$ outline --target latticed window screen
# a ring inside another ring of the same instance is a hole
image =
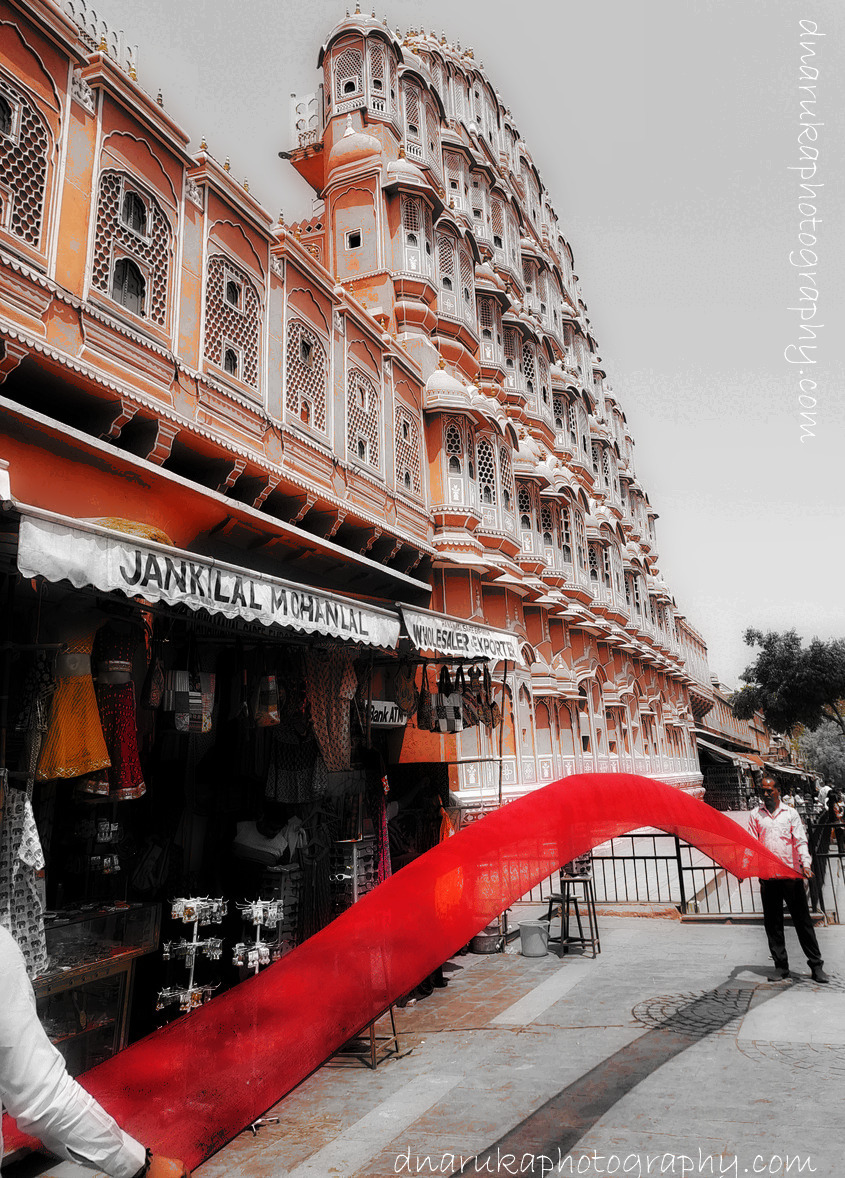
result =
[[[432,170],[439,178],[442,174],[442,157],[440,147],[440,121],[437,109],[432,97],[427,94],[425,98],[425,112],[426,134],[425,138],[427,163]]]
[[[502,445],[499,448],[499,457],[502,494],[502,504],[506,512],[512,511],[514,492],[514,481],[510,451],[506,446]]]
[[[541,409],[545,409],[547,413],[550,409],[550,398],[549,391],[550,377],[548,361],[546,356],[541,347],[537,349],[537,372],[541,405]]]
[[[577,563],[583,572],[587,572],[587,554],[586,533],[583,516],[580,510],[573,508],[573,517],[576,545],[576,553]]]
[[[526,483],[522,482],[517,482],[517,495],[518,511],[520,518],[520,526],[524,529],[531,529],[533,526],[533,504],[530,489]]]
[[[536,388],[535,355],[533,345],[525,341],[522,348],[522,366],[528,391],[531,393],[535,392]]]
[[[566,429],[567,415],[567,403],[564,394],[560,392],[553,392],[553,408],[556,430],[562,432]]]
[[[205,357],[223,368],[225,347],[233,344],[239,351],[242,359],[240,379],[253,388],[257,388],[259,379],[259,348],[261,325],[261,302],[257,291],[246,274],[221,255],[216,255],[209,258],[206,289]],[[242,295],[240,304],[237,308],[225,297],[227,284],[232,281],[241,286]]]
[[[519,228],[518,222],[514,213],[509,210],[507,215],[508,239],[508,252],[512,268],[518,271],[520,263]]]
[[[557,548],[558,521],[558,512],[557,507],[545,499],[541,499],[540,516],[540,524],[544,546],[548,548]]]
[[[600,476],[601,472],[601,448],[597,443],[593,442],[591,446],[592,469],[595,475]]]
[[[465,89],[463,80],[461,76],[456,74],[452,78],[452,83],[453,103],[456,120],[462,120],[465,118]]]
[[[381,468],[380,457],[381,409],[379,396],[373,382],[358,369],[351,368],[348,375],[347,418],[347,439],[349,455],[352,459],[366,464],[377,469]]]
[[[456,209],[463,209],[465,197],[465,161],[459,153],[447,151],[443,155],[447,194],[448,198],[453,201]]]
[[[495,464],[493,447],[490,441],[485,437],[480,437],[477,444],[478,470],[478,477],[482,505],[497,506],[497,494]]]
[[[494,318],[494,300],[486,297],[480,297],[477,304],[479,325],[484,339],[494,339],[495,329],[496,326]]]
[[[399,488],[419,496],[421,492],[420,437],[420,429],[416,417],[404,405],[397,405],[395,411],[395,443],[396,481]]]
[[[303,421],[314,429],[326,433],[326,410],[328,369],[326,349],[316,332],[299,319],[290,319],[287,332],[286,383],[286,407],[289,414]]]
[[[560,509],[561,532],[562,538],[562,553],[564,561],[571,564],[573,557],[573,536],[571,514],[569,506],[564,504]]]
[[[46,126],[38,113],[24,97],[4,82],[6,90],[5,100],[9,108],[9,137],[0,138],[0,183],[9,188],[11,208],[6,223],[8,231],[29,245],[38,248],[41,236],[49,150],[49,138]],[[18,111],[17,134],[12,137],[15,129],[14,109]]]
[[[624,595],[624,576],[620,552],[616,544],[613,544],[610,549],[613,573],[613,579],[616,590],[620,598]]]
[[[363,55],[360,49],[352,47],[346,47],[334,58],[334,89],[336,101],[342,101],[346,98],[352,97],[361,93],[363,84]]]
[[[462,247],[459,251],[460,273],[460,287],[464,319],[474,327],[476,319],[474,288],[474,267],[469,252]]]
[[[618,495],[618,487],[616,481],[615,463],[613,461],[609,449],[605,448],[602,461],[603,467],[604,482],[608,490],[615,491]]]
[[[612,564],[609,544],[602,546],[602,575],[604,583],[609,589],[612,585]]]
[[[474,226],[477,233],[485,238],[489,235],[488,226],[486,189],[483,182],[480,178],[476,178],[471,181],[470,194]]]
[[[124,190],[124,178],[118,173],[110,171],[104,173],[100,181],[92,272],[92,286],[105,294],[111,294],[113,267],[113,252],[115,244],[123,248],[126,254],[144,264],[148,277],[146,316],[157,326],[164,327],[167,319],[167,298],[170,250],[170,227],[167,219],[153,198],[146,198],[149,210],[147,225],[148,237],[144,239],[124,225],[120,216]],[[218,362],[222,364],[222,353]]]
[[[423,111],[418,87],[408,82],[403,82],[403,88],[404,110],[406,137],[417,143],[422,143],[422,119]]]
[[[504,253],[506,236],[505,223],[505,214],[504,205],[501,200],[494,198],[491,203],[491,227],[493,235],[493,243],[496,250]]]
[[[463,475],[465,458],[465,447],[462,424],[457,418],[447,418],[444,427],[444,449],[448,474]]]
[[[600,564],[600,553],[598,544],[594,542],[590,542],[588,546],[588,563],[590,579],[595,582],[598,582],[600,578],[599,570]]]
[[[389,103],[387,72],[387,51],[385,45],[375,39],[370,39],[368,47],[371,98],[378,110],[380,107],[379,100]]]
[[[505,329],[504,334],[504,348],[506,363],[506,367],[516,372],[519,368],[519,341],[520,337],[517,329]]]

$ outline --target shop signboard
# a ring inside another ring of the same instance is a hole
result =
[[[393,701],[375,700],[370,701],[370,726],[376,728],[389,728],[404,727],[407,722],[407,716]]]
[[[522,662],[519,638],[510,632],[499,630],[466,620],[423,610],[418,610],[402,605],[401,610],[407,633],[416,648],[427,653],[455,658],[501,661],[506,660],[516,665]]]
[[[58,517],[48,517],[23,515],[20,525],[17,567],[25,578],[42,576],[51,581],[69,580],[76,587],[92,586],[103,592],[117,591],[153,604],[163,602],[270,627],[278,626],[390,650],[398,643],[400,628],[399,616],[389,610],[286,581],[94,525]]]

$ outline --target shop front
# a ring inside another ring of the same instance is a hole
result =
[[[81,520],[8,500],[3,518],[4,597],[2,744],[3,788],[0,905],[28,960],[43,1023],[77,1075],[134,1040],[276,961],[458,825],[448,794],[457,733],[477,726],[493,748],[502,741],[494,678],[520,657],[514,635],[431,611],[383,605],[309,587],[176,547],[157,528],[124,519]]]

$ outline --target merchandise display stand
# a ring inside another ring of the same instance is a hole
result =
[[[284,913],[278,900],[260,900],[248,901],[237,905],[245,923],[251,923],[255,930],[254,942],[238,942],[233,948],[233,965],[244,967],[257,974],[261,968],[280,958],[283,953],[283,945],[279,938],[272,943],[263,941],[261,937],[261,928],[276,929]]]
[[[217,987],[209,984],[195,985],[194,974],[197,955],[201,953],[210,960],[219,960],[222,956],[222,938],[210,937],[203,940],[198,939],[199,926],[214,923],[220,924],[227,911],[227,902],[221,898],[215,899],[205,898],[178,899],[172,902],[171,918],[192,926],[191,941],[183,939],[177,942],[165,942],[162,947],[163,960],[183,959],[188,972],[188,981],[186,987],[167,987],[158,992],[156,1004],[156,1011],[177,1003],[181,1011],[189,1011],[208,1001]]]
[[[332,1057],[327,1066],[349,1066],[360,1062],[373,1070],[386,1059],[400,1054],[400,1047],[394,1017],[394,1007],[392,1003],[383,1013],[364,1027],[361,1032],[350,1040]],[[389,1015],[392,1034],[376,1035],[376,1024],[385,1012]]]

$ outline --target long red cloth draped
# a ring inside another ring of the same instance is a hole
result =
[[[151,1148],[196,1166],[278,1101],[363,1027],[447,959],[505,909],[560,866],[612,837],[646,825],[680,836],[738,877],[798,876],[729,818],[681,791],[650,779],[628,774],[584,774],[563,779],[535,791],[478,820],[415,860],[283,959],[199,1009],[157,1031],[84,1074],[80,1080],[129,1133]],[[26,1141],[6,1119],[7,1149]]]

